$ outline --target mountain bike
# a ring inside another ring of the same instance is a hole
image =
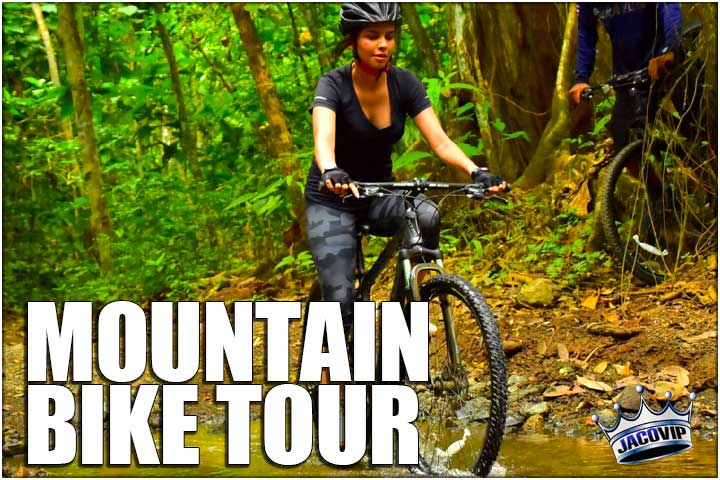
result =
[[[684,129],[676,127],[681,115],[677,114],[663,123],[644,121],[645,127],[630,129],[630,143],[617,153],[609,163],[601,190],[601,222],[607,243],[611,252],[620,262],[624,271],[628,271],[642,283],[656,285],[675,272],[681,261],[694,253],[699,255],[713,251],[716,247],[717,217],[717,158],[711,147],[712,142],[694,135],[698,130],[685,119]],[[659,84],[653,84],[645,69],[614,76],[605,83],[585,90],[581,96],[587,102],[599,93],[607,94],[610,89],[627,89],[639,119],[647,115],[648,97]],[[674,87],[681,81],[687,82],[685,95],[702,95],[701,79],[695,69],[695,79],[686,75],[685,80],[678,80]],[[690,58],[692,45],[696,43],[700,25],[694,24],[683,32],[684,45],[689,45],[684,54]],[[656,94],[661,98],[669,93],[660,90]]]
[[[418,179],[404,182],[355,183],[364,198],[393,195],[403,198],[406,205],[403,226],[388,242],[371,267],[366,271],[361,239],[372,231],[369,225],[359,225],[357,234],[356,277],[356,301],[387,300],[401,303],[407,320],[411,302],[428,302],[430,322],[438,328],[429,341],[429,383],[409,384],[417,391],[420,411],[416,425],[419,435],[422,472],[438,475],[454,471],[468,472],[482,476],[488,475],[498,455],[504,432],[507,404],[507,389],[505,356],[496,322],[484,298],[472,284],[458,276],[446,273],[440,249],[428,249],[422,245],[422,237],[413,200],[418,194],[444,190],[442,197],[460,196],[481,200],[489,199],[480,185],[472,184],[431,182]],[[394,278],[389,296],[379,299],[371,290],[382,283],[383,273],[394,260]],[[316,281],[309,294],[308,301],[321,301],[320,284]]]

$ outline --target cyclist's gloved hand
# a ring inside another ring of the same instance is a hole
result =
[[[472,172],[472,178],[475,183],[492,192],[499,192],[509,190],[507,183],[505,182],[503,178],[497,175],[490,173],[486,167],[479,167]]]
[[[648,64],[648,74],[652,80],[657,80],[668,72],[675,61],[675,53],[671,51],[664,54],[651,58]]]
[[[569,92],[572,100],[575,105],[580,104],[582,92],[591,87],[586,83],[581,83],[583,82],[573,85]]]
[[[355,198],[359,196],[356,186],[352,182],[350,175],[343,169],[335,167],[335,168],[326,169],[324,173],[322,174],[319,186],[320,191],[324,188],[338,195],[347,195],[351,190]]]

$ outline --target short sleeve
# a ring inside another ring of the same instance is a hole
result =
[[[405,70],[404,75],[400,78],[401,82],[400,88],[406,93],[406,99],[405,103],[407,113],[413,118],[426,109],[431,106],[431,104],[425,88],[421,81],[412,72]]]
[[[321,77],[315,90],[313,102],[308,110],[310,114],[315,106],[321,106],[329,108],[334,111],[337,111],[337,107],[340,101],[340,95],[338,86],[336,80],[329,75],[326,74]]]

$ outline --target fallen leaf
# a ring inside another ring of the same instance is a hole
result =
[[[569,353],[567,348],[564,344],[560,343],[557,344],[558,355],[561,361],[565,362],[568,361],[569,357]]]
[[[675,378],[678,384],[686,388],[689,384],[689,374],[688,370],[676,365],[672,365],[664,368],[661,372],[663,374]]]
[[[673,382],[659,381],[655,385],[655,394],[657,399],[665,399],[665,393],[670,391],[672,395],[670,399],[671,401],[675,401],[689,394],[686,389],[678,384]]]
[[[718,260],[716,255],[712,254],[707,256],[706,259],[706,263],[708,267],[712,270],[716,270],[718,265]]]
[[[618,380],[615,384],[615,388],[623,388],[627,386],[633,386],[642,385],[648,388],[648,384],[640,382],[640,380],[635,376],[629,376]]]
[[[547,343],[543,340],[538,344],[537,349],[537,351],[539,355],[544,356],[547,351]]]
[[[612,294],[615,290],[615,288],[613,287],[609,287],[611,288],[608,288],[601,290],[601,295],[606,296],[608,296]]]
[[[677,291],[672,291],[662,295],[659,299],[664,302],[667,301],[675,299],[681,296],[683,292],[679,290],[675,290]]]
[[[592,380],[581,376],[577,376],[577,381],[580,385],[593,390],[599,391],[610,392],[613,390],[610,386],[603,382]]]
[[[689,337],[682,337],[682,339],[686,341],[691,343],[711,338],[717,337],[717,331],[708,331],[701,334],[695,336]]]
[[[624,364],[614,364],[613,366],[618,374],[623,377],[626,377],[632,374],[632,372],[630,368],[630,364],[631,363],[627,362],[623,365]]]
[[[23,477],[27,476],[27,475],[26,471],[22,465],[20,465],[16,471],[14,475],[16,477]]]
[[[591,402],[587,400],[582,400],[577,406],[575,409],[575,412],[577,412],[583,409],[593,406],[592,402]]]
[[[592,200],[592,197],[588,185],[588,181],[584,180],[577,192],[570,202],[570,206],[575,208],[575,213],[579,216],[586,216],[588,213],[588,206]]]
[[[714,287],[709,287],[708,290],[708,295],[712,300],[713,302],[717,303],[718,297],[717,298],[717,293]]]
[[[597,305],[600,295],[599,293],[595,293],[587,297],[582,301],[581,306],[589,309],[594,310],[596,309]]]
[[[608,365],[608,361],[601,361],[596,365],[594,369],[593,369],[595,373],[602,374],[606,369]]]
[[[558,386],[550,386],[543,392],[543,396],[547,398],[552,398],[569,395],[573,394],[572,390],[569,386],[565,385],[560,385]]]
[[[620,318],[618,314],[614,312],[606,312],[602,314],[605,320],[612,324],[616,324],[618,323]]]

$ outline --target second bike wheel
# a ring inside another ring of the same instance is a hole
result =
[[[601,217],[604,234],[611,253],[619,260],[624,271],[631,272],[641,283],[654,284],[662,282],[668,269],[666,258],[669,253],[662,240],[662,233],[664,229],[663,194],[652,196],[649,190],[648,183],[650,175],[655,182],[662,181],[662,174],[658,175],[652,168],[651,162],[644,153],[644,140],[638,140],[629,144],[616,155],[609,165],[602,191],[602,206]],[[627,173],[626,168],[630,165],[635,165],[637,178]]]
[[[641,139],[623,148],[610,163],[602,190],[602,225],[608,245],[612,253],[621,263],[623,271],[631,272],[641,283],[654,284],[662,282],[668,274],[673,274],[688,254],[701,255],[715,250],[717,229],[717,176],[712,167],[715,161],[706,155],[707,149],[685,148],[682,142],[676,141],[669,143],[656,140],[648,147]]]
[[[440,274],[429,279],[420,286],[421,300],[429,303],[429,319],[437,328],[436,334],[430,339],[429,352],[430,381],[426,384],[414,386],[418,392],[419,416],[416,423],[419,433],[421,455],[433,475],[488,475],[498,455],[504,432],[507,406],[507,377],[504,352],[496,323],[482,295],[468,282],[454,275]]]

